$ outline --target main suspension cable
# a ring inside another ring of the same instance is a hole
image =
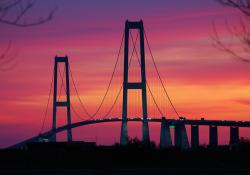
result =
[[[78,98],[80,102],[82,107],[87,115],[88,115],[89,119],[93,119],[100,110],[105,100],[110,88],[115,72],[117,68],[118,63],[120,55],[123,42],[124,38],[124,34],[123,32],[122,39],[119,49],[115,64],[112,72],[111,77],[110,79],[104,95],[96,111],[91,115],[87,110],[87,109],[83,103],[81,99],[77,90],[73,76],[71,69],[70,70],[71,78],[73,81],[74,87]]]
[[[70,101],[70,110],[71,108],[73,112],[79,119],[84,120],[84,118],[82,118],[79,114],[78,112],[77,114],[77,112],[73,106],[73,105]],[[60,67],[59,69],[59,74],[62,82],[63,82],[63,78],[64,78],[62,75],[61,70],[60,72]],[[64,84],[62,84],[62,86],[66,94],[66,88]]]
[[[147,82],[146,80],[146,85],[149,91],[154,103],[156,106],[159,113],[163,116],[164,116],[164,115],[159,106],[154,96],[153,95],[153,94],[150,87]],[[135,51],[138,62],[141,67],[141,63],[139,58],[137,49],[135,48]],[[132,34],[130,33],[132,41],[132,42],[134,46],[135,47],[136,42],[134,42]]]
[[[119,97],[123,87],[123,82],[119,90],[113,103],[108,111],[103,117],[104,118],[105,118],[110,114],[114,107]],[[131,64],[134,53],[136,49],[135,45],[134,44],[133,49],[131,55],[129,59],[129,63],[128,68],[129,69]],[[136,38],[135,42],[136,44],[139,34],[138,32]]]
[[[97,113],[98,113],[101,108],[108,93],[113,79],[118,63],[121,51],[122,46],[124,39],[124,34],[123,32],[122,40],[120,44],[120,48],[119,49],[117,58],[112,72],[111,77],[109,82],[105,93],[101,101],[101,102],[96,111],[92,116],[93,117],[95,117]]]
[[[88,111],[86,107],[82,101],[82,100],[79,95],[78,89],[77,89],[75,81],[73,77],[73,74],[69,65],[70,78],[71,77],[73,83],[74,89],[76,93],[78,99],[82,108],[87,116],[90,118],[92,117],[90,113]]]
[[[42,125],[39,131],[39,133],[40,135],[42,131],[43,131],[45,123],[47,116],[49,104],[51,96],[51,95],[53,84],[54,77],[52,73],[51,84],[50,82],[49,96],[47,101],[46,108],[44,113],[43,122],[42,120]]]
[[[144,35],[146,39],[147,45],[150,52],[151,58],[152,60],[156,71],[161,84],[166,95],[171,105],[174,110],[174,111],[179,118],[180,116],[175,107],[173,104],[173,103],[166,89],[162,79],[161,77],[158,69],[154,58],[152,52],[151,48],[149,44],[145,30],[144,31]]]

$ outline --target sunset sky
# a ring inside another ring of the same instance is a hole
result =
[[[198,119],[203,117],[207,119],[236,120],[250,121],[250,64],[237,60],[230,55],[220,51],[214,47],[211,37],[214,23],[222,40],[227,42],[230,38],[226,25],[237,26],[243,17],[237,10],[225,7],[213,0],[182,0],[174,1],[158,0],[130,1],[112,0],[105,1],[97,0],[53,0],[39,1],[27,17],[27,21],[36,19],[41,16],[46,16],[49,10],[59,6],[52,21],[42,25],[25,28],[16,27],[0,23],[0,53],[4,51],[11,40],[11,50],[10,54],[15,55],[16,66],[8,71],[0,72],[1,91],[0,106],[0,147],[5,147],[38,134],[41,127],[48,97],[53,70],[55,56],[68,56],[71,68],[80,96],[90,113],[94,113],[100,103],[108,84],[117,56],[123,33],[126,20],[134,21],[143,20],[146,33],[157,65],[166,87],[179,113],[189,119]],[[100,144],[111,144],[119,141],[120,125],[111,123],[88,126],[74,130],[75,140],[85,140],[96,141]],[[146,62],[147,80],[154,93],[159,104],[167,118],[177,118],[165,97],[153,65],[148,49],[146,49]],[[116,73],[108,97],[98,115],[101,117],[111,106],[122,82],[123,60],[123,49],[122,49]],[[130,93],[129,116],[141,116],[139,106],[139,92]],[[71,101],[75,109],[82,117],[87,119],[76,96],[72,82],[71,85]],[[148,99],[149,117],[161,117],[150,96]],[[140,124],[130,123],[129,128],[129,136],[141,136]],[[159,124],[150,124],[151,136],[155,142],[159,140]],[[219,139],[222,144],[228,142],[229,128],[221,128],[219,132]],[[49,109],[43,132],[51,128],[52,114],[52,104],[50,99]],[[109,117],[121,117],[121,94],[118,103]],[[133,58],[131,66],[131,79],[138,75],[136,56]],[[207,143],[208,137],[208,128],[201,128],[201,143]],[[63,110],[58,113],[58,126],[66,123],[66,115]],[[250,136],[250,130],[240,129],[241,136]],[[72,111],[72,121],[80,121]],[[240,50],[240,45],[236,41],[233,47]],[[64,139],[63,132],[59,138]],[[133,39],[137,34],[133,32]]]

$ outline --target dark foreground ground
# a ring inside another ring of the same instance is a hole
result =
[[[249,144],[239,144],[231,147],[225,146],[210,148],[199,147],[199,148],[187,150],[185,151],[173,148],[165,149],[158,149],[153,146],[144,146],[140,144],[132,144],[126,147],[116,146],[109,147],[95,146],[84,146],[78,143],[69,144],[63,143],[48,143],[38,144],[30,144],[26,150],[18,150],[8,149],[0,150],[0,174],[25,174],[29,175],[33,174],[56,175],[72,175],[76,174],[81,175],[100,174],[111,174],[152,175],[162,174],[177,175],[187,174],[200,175],[213,175],[217,174],[221,175],[242,174],[246,174],[250,175],[250,148]]]

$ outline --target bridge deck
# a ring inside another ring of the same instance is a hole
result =
[[[241,127],[250,127],[250,122],[248,121],[237,121],[217,120],[182,120],[170,119],[166,119],[167,124],[172,125],[184,124],[185,125],[193,125],[214,126]],[[101,123],[116,122],[120,122],[123,120],[119,118],[109,118],[107,119],[101,119],[89,120],[73,123],[70,126],[66,125],[57,128],[55,132],[56,133],[58,133],[66,130],[71,128],[72,129],[78,127],[87,125]],[[9,148],[15,148],[25,144],[28,142],[32,142],[37,141],[42,138],[47,138],[51,137],[54,133],[51,131],[49,131],[44,133],[37,136],[31,138],[20,143],[14,145]],[[127,121],[132,122],[138,122],[142,121],[142,118],[129,118],[131,119],[127,119]],[[148,122],[161,122],[162,120],[163,119],[152,118],[148,118]]]

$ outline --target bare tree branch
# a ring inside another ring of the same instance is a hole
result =
[[[232,40],[233,40],[231,36],[231,42],[228,44],[223,43],[220,38],[216,28],[214,24],[213,26],[213,35],[211,35],[211,37],[214,42],[213,46],[214,45],[217,49],[230,54],[235,58],[236,58],[244,62],[250,62],[250,59],[245,58],[241,56],[234,51],[233,52],[232,45]]]
[[[213,25],[213,33],[211,37],[214,42],[213,45],[218,49],[231,55],[235,58],[244,62],[248,62],[250,63],[250,31],[247,26],[245,22],[241,19],[238,27],[233,26],[229,26],[227,22],[226,23],[226,27],[231,36],[231,41],[228,43],[222,41],[220,37],[214,24]],[[215,0],[217,1],[223,5],[230,7],[235,8],[241,11],[244,16],[248,19],[250,19],[250,0]],[[233,40],[239,41],[237,42],[240,43],[243,48],[242,49],[243,52],[239,52],[234,50],[232,46],[234,41]],[[243,53],[245,53],[249,56],[242,56]]]
[[[247,16],[250,16],[250,1],[248,0],[216,0],[219,2],[224,5],[231,7],[237,8],[239,10],[244,14]]]
[[[28,13],[31,11],[34,6],[36,2],[35,0],[0,0],[0,23],[18,27],[28,27],[40,25],[45,23],[53,19],[54,13],[55,13],[57,8],[55,8],[51,10],[43,17],[41,17],[28,22],[24,20],[26,16],[30,16]],[[0,71],[7,71],[13,68],[17,63],[15,59],[16,53],[13,53],[13,51],[11,51],[11,43],[10,41],[8,45],[1,55],[0,56]]]
[[[44,17],[42,17],[33,21],[27,22],[23,19],[34,6],[36,1],[34,0],[4,0],[0,2],[0,23],[21,27],[27,27],[34,26],[38,25],[43,24],[53,19],[53,17],[57,9],[57,7],[53,9]],[[17,13],[13,19],[7,14],[13,13],[15,12]]]
[[[7,71],[13,68],[17,63],[16,58],[15,60],[16,56],[16,52],[11,51],[11,47],[12,43],[10,41],[6,48],[2,53],[0,56],[0,71]]]

